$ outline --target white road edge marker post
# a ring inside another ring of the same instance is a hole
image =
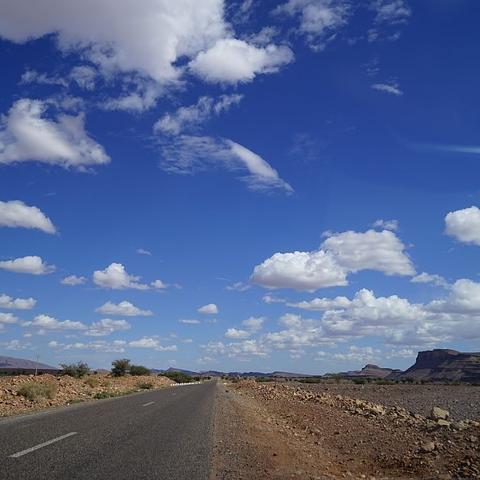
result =
[[[39,449],[60,441],[77,434],[79,432],[70,432],[70,433],[60,436],[45,442],[24,450],[13,454],[8,457],[12,458],[18,458],[22,456],[30,453]]]

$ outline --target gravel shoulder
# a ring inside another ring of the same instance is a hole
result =
[[[278,480],[287,478],[298,479],[323,479],[330,478],[319,474],[314,461],[307,462],[304,453],[295,440],[281,435],[281,428],[286,424],[283,420],[271,416],[270,412],[260,403],[250,396],[222,384],[218,382],[215,408],[214,433],[212,480]]]

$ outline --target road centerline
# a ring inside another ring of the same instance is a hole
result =
[[[152,401],[147,403],[146,403],[142,405],[142,407],[146,407],[154,404],[156,402]]]
[[[76,435],[78,432],[71,432],[66,434],[47,441],[37,445],[21,451],[10,455],[10,458],[18,458],[25,455],[42,448],[65,439],[72,436]]]

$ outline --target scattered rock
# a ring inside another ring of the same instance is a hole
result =
[[[451,426],[451,422],[442,419],[438,419],[436,423],[437,423],[438,426],[445,427],[449,427]]]
[[[445,420],[449,417],[449,412],[437,406],[436,406],[432,408],[432,410],[430,416],[431,419],[436,420],[440,419]]]
[[[423,444],[422,443],[421,449],[420,447],[421,452],[426,453],[433,452],[436,448],[436,446],[434,442],[430,441]]]

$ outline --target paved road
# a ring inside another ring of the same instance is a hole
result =
[[[43,413],[8,419],[0,421],[0,480],[27,480],[56,479],[67,480],[86,479],[133,480],[142,479],[195,480],[208,479],[210,473],[214,400],[216,385],[213,381],[199,385],[188,385],[85,404],[79,404]]]

